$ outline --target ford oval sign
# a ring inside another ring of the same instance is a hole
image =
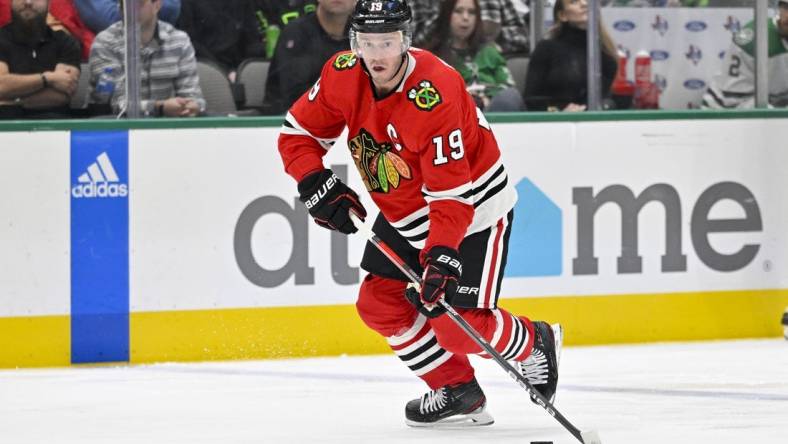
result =
[[[651,57],[653,61],[664,61],[668,59],[670,55],[669,52],[662,50],[652,50],[650,54]]]
[[[618,20],[620,21],[616,21],[613,25],[614,29],[624,32],[632,31],[636,26],[634,22],[627,20]]]
[[[706,84],[704,80],[698,79],[688,79],[684,82],[684,86],[686,89],[695,90],[699,90],[705,88]]]
[[[685,27],[688,31],[695,32],[699,32],[703,31],[707,28],[707,24],[705,22],[701,21],[690,21],[686,23]]]

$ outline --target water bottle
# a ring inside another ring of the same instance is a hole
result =
[[[271,25],[266,28],[265,35],[265,42],[266,58],[271,59],[273,57],[278,39],[281,32],[280,28],[276,25]]]
[[[616,109],[627,109],[631,108],[635,89],[634,83],[627,79],[627,69],[628,57],[624,51],[618,50],[618,70],[611,87],[611,96],[616,105]]]
[[[100,75],[95,88],[95,95],[99,104],[110,104],[110,102],[115,90],[115,83],[113,75],[114,68],[110,67],[106,67]]]
[[[652,80],[652,61],[649,52],[642,50],[637,53],[635,60],[635,91],[634,102],[635,108],[642,109],[658,109],[659,105],[659,91]]]

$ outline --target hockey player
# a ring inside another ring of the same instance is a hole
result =
[[[459,73],[428,52],[410,47],[410,9],[404,0],[360,0],[351,17],[351,51],[338,53],[325,64],[319,80],[289,109],[279,139],[279,149],[286,170],[298,183],[299,196],[318,225],[347,234],[357,232],[348,212],[367,217],[359,196],[323,165],[322,158],[347,125],[349,152],[380,214],[373,225],[376,233],[416,271],[423,271],[423,286],[420,293],[409,287],[406,293],[407,278],[369,243],[360,264],[369,273],[363,281],[357,303],[357,311],[365,324],[385,337],[396,355],[433,390],[406,404],[406,424],[413,426],[452,424],[488,425],[494,420],[486,410],[486,397],[475,379],[467,354],[486,355],[435,303],[443,297],[505,358],[514,362],[526,378],[549,400],[556,391],[561,335],[560,327],[514,315],[497,307],[516,195],[500,158],[500,152],[489,125],[475,105]]]
[[[722,71],[716,75],[702,98],[702,107],[713,109],[738,108],[755,108],[755,39],[754,22],[750,22],[735,34]],[[768,21],[768,63],[769,105],[775,107],[788,107],[788,0],[778,0],[778,14]]]

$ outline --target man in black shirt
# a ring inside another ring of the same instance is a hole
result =
[[[210,59],[222,65],[230,75],[231,80],[235,81],[235,72],[242,61],[248,58],[265,57],[265,47],[255,17],[254,3],[250,0],[225,0],[220,4],[213,0],[182,0],[180,14],[176,27],[186,32],[190,37],[198,59]]]
[[[67,117],[69,112],[68,105],[77,87],[79,72],[81,49],[77,40],[62,31],[54,31],[46,25],[46,18],[49,4],[49,0],[12,0],[12,21],[0,29],[0,116],[15,118],[36,117]]]
[[[335,53],[344,50],[349,50],[348,29],[348,19],[355,5],[355,0],[320,0],[316,11],[289,23],[282,31],[270,66],[266,86],[264,114],[282,114],[306,91],[311,88],[320,76],[321,69],[327,60]]]

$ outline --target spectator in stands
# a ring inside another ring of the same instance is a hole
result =
[[[469,92],[474,98],[479,108],[489,111],[519,111],[523,108],[522,98],[517,90],[504,58],[495,44],[486,42],[483,35],[479,6],[479,0],[443,0],[441,5],[435,29],[426,47],[456,69],[463,76]]]
[[[270,67],[266,85],[265,103],[263,113],[268,114],[282,114],[306,91],[318,80],[322,68],[326,61],[337,52],[350,49],[348,37],[349,17],[355,5],[355,0],[319,0],[316,11],[289,23],[283,30],[278,42]]]
[[[266,58],[272,58],[281,30],[290,22],[304,15],[315,12],[317,5],[317,0],[254,0],[256,5],[255,8],[255,13],[258,23],[260,34],[264,36],[264,40],[266,49]]]
[[[479,0],[480,15],[482,20],[483,37],[488,41],[496,41],[504,54],[519,53],[528,53],[528,31],[523,18],[517,11],[512,0]],[[432,0],[415,0],[410,2],[413,16],[413,40],[414,46],[421,47],[426,46],[429,42],[430,37],[435,31],[441,2]]]
[[[418,47],[425,47],[428,43],[428,41],[435,31],[439,14],[440,2],[432,0],[409,0],[409,4],[412,12],[412,28],[413,38],[412,45]]]
[[[721,72],[714,77],[702,100],[702,107],[716,109],[729,108],[753,108],[755,104],[755,39],[754,22],[752,21],[744,26],[741,31],[734,35],[732,44],[726,55],[726,61]],[[769,58],[768,63],[769,105],[773,107],[788,107],[788,0],[779,0],[777,15],[768,20],[767,37]]]
[[[77,87],[80,71],[80,44],[65,32],[52,30],[46,23],[49,0],[12,0],[11,22],[0,29],[0,116],[20,118],[44,118],[65,117],[69,115],[68,105]]]
[[[141,47],[140,51],[141,101],[141,110],[145,116],[187,117],[199,115],[205,108],[205,104],[199,84],[195,53],[187,34],[158,19],[158,13],[162,5],[162,0],[140,0],[139,18]],[[114,113],[125,112],[126,106],[124,64],[124,37],[123,22],[117,22],[97,35],[90,55],[90,71],[91,103],[102,103],[102,91],[95,89],[101,76],[108,76],[114,85],[114,92],[108,100]]]
[[[95,35],[81,20],[72,0],[51,0],[47,17],[47,23],[52,29],[57,31],[62,30],[76,38],[81,43],[82,49],[82,60],[87,60],[89,55],[90,48]],[[0,27],[4,26],[11,21],[11,0],[0,0]]]
[[[503,53],[508,54],[520,53],[524,54],[529,52],[528,43],[528,29],[522,16],[518,13],[512,0],[479,0],[485,40],[494,41],[500,46]]]
[[[263,40],[255,20],[253,0],[224,0],[218,8],[215,0],[183,0],[177,27],[188,34],[195,49],[197,58],[211,60],[219,64],[226,70],[231,81],[235,81],[235,72],[239,64],[246,58],[264,57],[265,51]]]
[[[533,111],[555,110],[574,111],[585,111],[587,104],[587,39],[588,11],[586,0],[556,0],[553,11],[554,25],[548,32],[547,38],[539,42],[533,52],[528,68],[524,97],[527,109]],[[602,95],[609,99],[611,86],[617,70],[616,47],[600,21],[599,29],[602,59]]]
[[[120,0],[74,0],[76,6],[82,20],[93,32],[97,34],[106,29],[111,25],[121,20],[123,14],[120,8]],[[159,19],[174,25],[176,23],[181,7],[181,0],[163,0]]]

